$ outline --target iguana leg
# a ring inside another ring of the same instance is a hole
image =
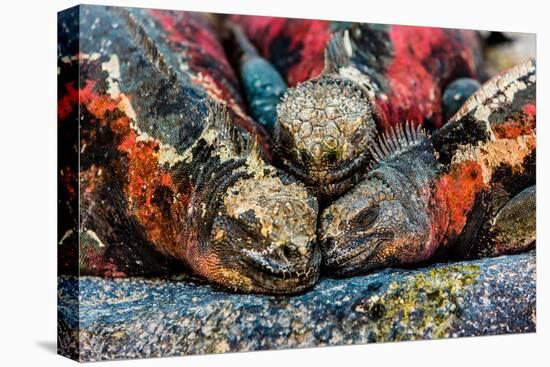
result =
[[[458,259],[475,259],[515,253],[527,250],[535,246],[536,232],[536,186],[532,185],[510,197],[505,190],[496,188],[490,192],[480,195],[468,217],[468,221],[459,238],[447,248],[442,247],[438,257]]]
[[[491,233],[493,236],[491,252],[494,256],[522,251],[535,246],[536,236],[536,186],[534,185],[525,189],[512,198],[495,216],[492,224]]]

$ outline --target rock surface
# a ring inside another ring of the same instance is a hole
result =
[[[436,338],[527,332],[535,332],[536,259],[535,251],[522,254],[465,262],[437,264],[414,270],[390,269],[364,276],[347,279],[323,279],[307,293],[291,297],[277,297],[228,293],[188,277],[172,279],[104,279],[92,277],[75,278],[63,277],[59,278],[59,347],[72,352],[75,357],[83,361],[259,350]]]

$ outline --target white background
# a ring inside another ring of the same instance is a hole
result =
[[[71,1],[2,1],[0,32],[0,256],[0,365],[61,366],[74,363],[55,354],[56,304],[56,12],[78,3]],[[471,365],[534,366],[549,362],[548,255],[547,249],[549,210],[548,168],[550,139],[547,128],[549,88],[548,72],[549,10],[544,8],[545,1],[481,1],[455,0],[451,1],[341,0],[318,2],[271,0],[240,1],[235,0],[203,1],[118,1],[108,0],[109,4],[118,5],[342,20],[531,32],[537,32],[538,124],[538,233],[537,258],[538,262],[537,329],[536,334],[340,347],[246,353],[116,362],[108,362],[103,365],[165,366],[169,365],[204,366],[226,365],[231,366],[382,366],[467,366]]]

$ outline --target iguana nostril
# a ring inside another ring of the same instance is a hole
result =
[[[333,150],[328,152],[327,152],[325,156],[326,161],[331,164],[335,163],[338,157],[337,152]]]
[[[305,165],[309,164],[310,161],[311,163],[311,155],[305,150],[301,150],[299,154],[299,157],[302,163]]]

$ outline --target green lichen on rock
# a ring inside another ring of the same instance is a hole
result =
[[[462,264],[438,268],[434,268],[425,273],[419,273],[406,277],[400,282],[391,282],[384,294],[371,296],[364,304],[356,305],[355,312],[365,312],[370,319],[375,322],[376,329],[370,330],[369,341],[391,341],[440,338],[449,337],[452,332],[452,324],[460,315],[463,308],[463,298],[469,287],[475,283],[480,273],[479,265]]]

